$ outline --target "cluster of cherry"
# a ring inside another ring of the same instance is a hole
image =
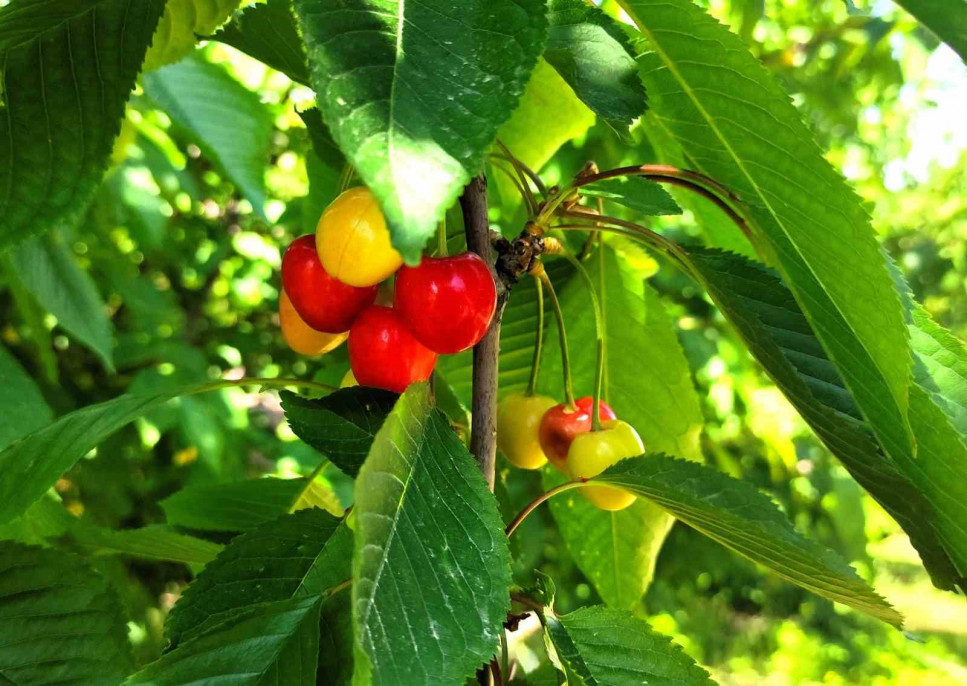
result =
[[[279,303],[280,324],[287,343],[297,353],[316,356],[332,350],[348,338],[350,365],[357,384],[401,392],[412,382],[428,380],[440,354],[454,354],[474,346],[486,333],[496,308],[496,289],[489,267],[474,252],[448,257],[423,257],[418,266],[405,266],[401,255],[392,247],[384,216],[373,194],[364,186],[346,190],[330,204],[321,217],[315,235],[300,236],[286,250],[282,263],[282,291]],[[395,274],[395,289],[391,297],[378,287]]]

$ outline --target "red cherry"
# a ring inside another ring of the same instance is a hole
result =
[[[485,334],[492,320],[496,306],[496,290],[493,278],[485,262],[476,254],[470,252],[451,257],[424,257],[417,267],[402,267],[397,274],[395,285],[395,306],[400,316],[414,335],[423,345],[440,354],[453,354],[467,349],[477,344]]]
[[[566,466],[567,455],[572,442],[577,435],[590,431],[592,425],[593,397],[586,397],[576,400],[576,409],[569,412],[564,402],[549,409],[542,418],[539,429],[539,439],[541,447],[550,462],[561,471],[566,473]],[[599,404],[601,421],[616,420],[617,416],[609,405],[602,400]]]
[[[282,275],[283,287],[300,317],[312,328],[318,331],[336,333],[348,331],[356,316],[374,302],[378,286],[354,287],[343,283],[330,275],[321,264],[316,249],[314,235],[305,235],[292,242],[285,253],[282,262]]]
[[[438,355],[415,339],[394,309],[375,305],[363,311],[352,325],[349,335],[349,356],[352,371],[359,385],[381,388],[399,393],[403,392],[410,383],[428,380],[435,366]]]

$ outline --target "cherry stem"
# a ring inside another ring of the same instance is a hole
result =
[[[517,158],[516,158],[505,144],[498,140],[497,144],[503,154],[515,167],[523,172],[533,183],[543,197],[547,197],[548,189],[538,174],[527,165]]]
[[[532,272],[542,283],[547,290],[557,323],[561,349],[566,409],[573,412],[576,407],[571,376],[570,358],[562,308],[552,283],[543,266],[538,262]]]
[[[529,381],[525,395],[530,396],[535,395],[539,374],[539,370],[543,344],[544,322],[544,309],[543,286],[541,279],[536,279],[535,282],[537,313],[537,321],[534,350]]]
[[[528,212],[532,214],[537,212],[537,202],[533,195],[532,191],[520,177],[502,164],[496,162],[507,159],[506,157],[493,155],[491,158],[491,162],[495,168],[503,172],[514,185],[518,191],[528,208]]]
[[[437,257],[446,257],[448,254],[446,225],[446,216],[445,213],[438,223],[437,230]]]
[[[593,395],[592,426],[592,431],[597,431],[601,429],[599,405],[601,394],[605,357],[605,325],[602,309],[595,286],[587,271],[581,262],[569,252],[565,250],[559,253],[564,257],[574,266],[584,281],[592,301],[592,308],[594,313],[596,345],[596,364]]]
[[[354,171],[352,166],[347,163],[344,166],[339,179],[337,195],[340,195],[348,189],[352,179]]]
[[[539,495],[527,505],[521,511],[507,526],[505,530],[505,535],[509,538],[532,512],[543,503],[552,497],[568,490],[582,486],[587,482],[584,478],[579,480],[571,481],[558,485]]]

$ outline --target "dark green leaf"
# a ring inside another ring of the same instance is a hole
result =
[[[212,39],[225,43],[283,73],[296,82],[309,85],[309,76],[304,45],[296,27],[296,23],[292,12],[290,0],[269,0],[265,3],[253,4],[246,8],[214,35]]]
[[[367,456],[375,436],[386,417],[392,410],[398,397],[395,393],[378,389],[357,386],[339,390],[320,399],[312,399],[285,392],[281,394],[283,408],[291,429],[298,437],[323,454],[348,475],[355,477]]]
[[[307,484],[304,479],[289,479],[263,478],[230,483],[190,486],[177,492],[160,503],[169,524],[190,529],[237,532],[249,530],[273,520],[289,511]]]
[[[622,179],[618,178],[599,181],[582,188],[581,193],[594,197],[600,197],[607,201],[619,204],[644,215],[675,215],[683,213],[671,196],[658,184],[641,177],[630,177]]]
[[[166,622],[165,631],[172,647],[177,647],[240,610],[262,603],[319,595],[350,579],[353,537],[350,530],[338,519],[321,510],[307,509],[266,523],[251,532],[238,536],[204,569],[176,603]]]
[[[144,70],[149,71],[180,60],[188,56],[195,48],[196,36],[207,36],[228,19],[241,3],[241,0],[167,0],[164,14],[152,38],[151,45],[145,58]]]
[[[590,109],[617,129],[626,131],[635,119],[644,113],[647,106],[645,90],[637,73],[637,67],[626,35],[617,23],[598,8],[581,0],[551,0],[548,15],[549,31],[543,56],[558,72]]]
[[[912,14],[958,53],[963,60],[967,63],[967,0],[897,0],[899,4]]]
[[[680,520],[741,555],[764,566],[784,578],[826,598],[845,604],[899,627],[903,619],[891,606],[872,590],[838,554],[800,535],[770,499],[750,484],[698,464],[660,454],[650,454],[644,457],[624,460],[593,479],[594,482],[619,486],[639,496],[650,499]]]
[[[318,159],[336,171],[341,171],[345,163],[345,159],[338,147],[333,140],[328,128],[323,121],[321,114],[317,108],[311,108],[305,111],[298,113],[307,128],[313,149]]]
[[[226,683],[250,686],[315,686],[319,646],[320,596],[310,596],[255,605],[231,615],[225,621],[215,624],[202,634],[167,653],[132,676],[124,683],[181,686],[191,683]]]
[[[546,633],[569,680],[569,684],[589,686],[635,686],[641,684],[657,686],[710,686],[714,683],[706,672],[668,638],[656,632],[643,620],[633,616],[630,612],[595,606],[580,609],[567,615],[557,616],[547,611],[542,618]]]
[[[57,318],[58,323],[64,330],[98,355],[108,372],[113,372],[113,352],[114,342],[113,329],[106,306],[90,276],[82,270],[69,250],[57,236],[33,237],[11,251],[10,256],[22,283],[34,296],[44,309]]]
[[[675,326],[656,292],[646,285],[639,272],[608,246],[603,254],[594,253],[586,265],[604,309],[607,338],[603,395],[619,415],[637,429],[649,451],[662,451],[701,461],[699,437],[703,420],[698,398],[693,386],[688,363],[678,342]],[[657,506],[641,498],[626,510],[611,513],[601,510],[573,491],[552,499],[549,505],[572,557],[606,604],[626,610],[638,602],[650,582],[658,553],[673,520]],[[571,350],[594,350],[595,328],[593,317],[589,316],[590,299],[584,279],[572,278],[558,286]],[[556,328],[553,323],[546,334],[540,390],[555,397],[563,397],[562,368]],[[591,395],[596,363],[594,354],[574,354],[571,371],[578,395]],[[564,480],[550,468],[543,475],[548,488]],[[635,374],[624,373],[629,360],[635,360]]]
[[[147,75],[143,79],[145,91],[175,122],[189,132],[207,155],[218,162],[243,196],[249,200],[257,212],[262,213],[265,196],[264,170],[267,164],[273,129],[273,116],[259,96],[234,79],[223,67],[207,62],[197,54]]]
[[[509,605],[510,557],[496,504],[475,462],[442,414],[432,407],[427,384],[414,384],[404,393],[384,423],[357,478],[355,494],[356,539],[353,566],[353,597],[356,650],[355,683],[389,684],[460,683],[494,655]]]
[[[769,263],[776,265],[888,454],[913,451],[912,430],[907,416],[911,361],[902,310],[866,212],[858,198],[822,155],[796,109],[778,83],[750,53],[741,40],[688,0],[622,0],[621,4],[640,29],[649,51],[640,61],[642,78],[649,92],[649,104],[663,125],[671,132],[697,170],[710,175],[739,195],[750,209],[757,247]]]
[[[4,188],[0,202],[0,250],[33,235],[81,218],[106,167],[123,116],[124,105],[132,88],[153,32],[164,7],[164,0],[16,0],[0,10],[0,58],[2,62],[2,102],[0,108],[0,187]]]
[[[776,275],[761,265],[731,254],[693,249],[689,252],[691,264],[713,300],[734,326],[753,354],[810,426],[864,488],[891,514],[910,536],[935,584],[946,589],[966,584],[964,569],[967,540],[955,547],[938,535],[942,512],[951,502],[946,499],[932,504],[900,465],[887,457],[878,446],[835,367],[828,358],[792,295]],[[913,343],[925,351],[930,351],[930,339],[922,339],[926,334],[913,332]]]
[[[120,600],[104,579],[86,565],[80,557],[62,552],[3,541],[0,545],[0,677],[13,684],[96,683],[119,683],[131,666],[125,621],[120,612]]]
[[[312,0],[295,0],[294,5],[306,42],[312,83],[324,118],[344,153],[381,203],[391,229],[394,245],[410,263],[415,263],[443,212],[452,204],[472,174],[477,173],[499,127],[514,109],[542,47],[546,27],[545,4],[539,0],[468,0],[458,3],[429,0],[419,3]]]
[[[204,565],[212,561],[223,547],[221,545],[173,531],[166,527],[157,525],[134,529],[116,531],[105,529],[91,525],[73,527],[72,533],[75,539],[86,551],[96,555],[109,554],[118,554],[141,559],[157,560],[191,564]]]
[[[7,350],[5,346],[0,345],[0,387],[3,391],[0,395],[0,416],[3,420],[0,424],[0,448],[4,448],[16,440],[50,422],[52,418],[52,412],[34,381]]]

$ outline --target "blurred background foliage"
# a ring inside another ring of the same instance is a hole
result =
[[[146,75],[131,101],[109,173],[84,223],[25,245],[0,264],[0,378],[14,358],[33,378],[56,414],[132,391],[147,391],[220,377],[311,376],[336,384],[348,367],[344,347],[321,361],[300,358],[283,345],[276,316],[281,251],[294,237],[312,230],[322,209],[334,196],[341,170],[311,141],[299,112],[311,106],[312,91],[214,41],[181,62]],[[683,526],[675,526],[660,555],[654,581],[639,609],[662,631],[672,635],[724,684],[967,684],[967,616],[962,598],[934,590],[904,534],[824,450],[693,284],[680,275],[636,253],[678,324],[706,417],[702,445],[707,462],[758,485],[776,499],[802,531],[844,554],[907,617],[909,634],[902,634],[774,578]],[[890,1],[713,0],[709,9],[735,29],[784,85],[833,162],[868,203],[884,245],[935,319],[963,337],[967,332],[967,127],[967,66]],[[56,496],[71,515],[114,530],[165,522],[159,501],[181,489],[266,475],[291,476],[311,470],[320,457],[290,435],[275,396],[229,389],[168,404],[107,441],[57,484]],[[646,117],[623,141],[563,91],[552,72],[540,68],[523,105],[501,134],[505,143],[554,182],[593,159],[603,168],[662,158],[663,142]],[[149,660],[161,650],[163,617],[192,574],[184,565],[101,555],[97,563],[122,589],[140,659]],[[539,567],[556,579],[562,611],[595,600],[595,593],[570,560],[546,509],[521,542],[529,567]],[[736,241],[699,208],[660,226],[678,240]],[[511,186],[492,181],[493,221],[509,235],[518,232],[522,215]],[[539,480],[503,469],[500,497],[515,502],[539,487]],[[333,491],[346,506],[352,490],[329,469]],[[459,245],[460,214],[453,212],[448,227]]]

